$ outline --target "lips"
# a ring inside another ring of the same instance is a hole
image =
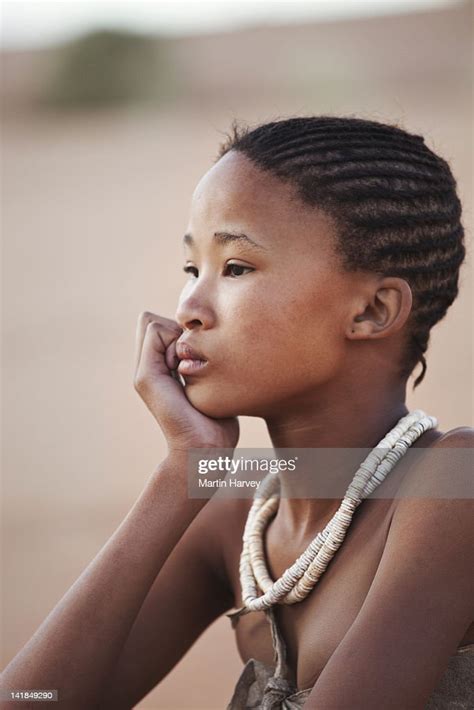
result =
[[[178,374],[190,376],[195,375],[208,368],[208,361],[203,353],[188,343],[183,341],[176,341],[176,353],[180,361],[177,368]]]
[[[194,361],[207,362],[205,355],[201,352],[195,348],[191,346],[186,342],[180,341],[176,341],[176,351],[177,355],[180,360],[190,360]]]

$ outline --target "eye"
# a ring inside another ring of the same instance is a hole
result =
[[[238,264],[229,263],[228,265],[227,263],[227,268],[232,269],[234,269],[246,271],[253,271],[254,269],[250,267],[248,267]],[[234,271],[234,278],[242,275],[242,273],[235,273]]]
[[[252,271],[255,269],[248,267],[238,264],[230,263],[226,265],[226,269],[235,270]],[[185,273],[191,273],[197,277],[198,275],[198,270],[195,266],[188,265],[182,268]],[[235,271],[232,271],[233,275],[233,278],[235,278],[242,275],[242,272],[236,274]]]

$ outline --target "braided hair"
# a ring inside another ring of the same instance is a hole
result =
[[[458,294],[459,268],[465,257],[464,232],[461,222],[461,204],[456,192],[456,181],[447,162],[427,147],[422,136],[411,134],[395,126],[352,117],[311,116],[290,118],[263,124],[251,129],[235,120],[220,147],[215,162],[231,150],[239,151],[261,168],[294,185],[304,203],[321,209],[332,217],[336,226],[337,248],[344,269],[363,270],[404,278],[412,288],[413,302],[408,324],[405,350],[400,374],[407,378],[420,361],[422,370],[414,383],[414,388],[423,380],[427,367],[425,357],[431,329],[444,315]]]

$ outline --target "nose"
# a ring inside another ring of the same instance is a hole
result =
[[[194,295],[190,295],[181,299],[175,314],[175,319],[180,326],[185,330],[193,330],[197,328],[206,329],[212,327],[214,317],[209,307]]]

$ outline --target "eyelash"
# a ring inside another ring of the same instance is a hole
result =
[[[225,266],[230,267],[236,267],[234,268],[244,269],[248,271],[254,271],[254,269],[250,267],[246,267],[242,265],[230,263]],[[193,271],[198,271],[196,267],[190,265],[188,266],[183,267],[183,271],[186,273],[193,273]],[[245,274],[237,274],[239,275],[234,275],[233,278],[237,278]]]

